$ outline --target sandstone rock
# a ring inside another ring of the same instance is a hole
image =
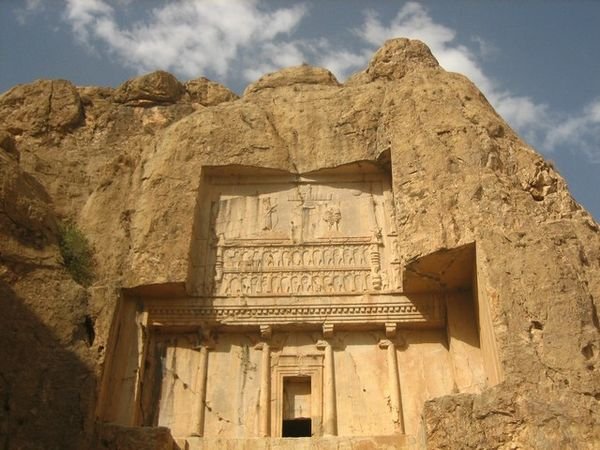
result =
[[[395,225],[398,254],[380,252],[384,262],[394,258],[403,268],[404,295],[421,295],[427,290],[466,290],[478,307],[469,311],[460,300],[446,304],[451,326],[424,331],[390,327],[369,333],[397,335],[405,344],[397,349],[399,380],[408,427],[416,428],[422,411],[422,448],[593,448],[598,446],[600,379],[598,308],[600,296],[600,225],[571,197],[560,174],[518,138],[467,78],[441,70],[423,43],[400,39],[387,42],[376,54],[367,68],[340,86],[327,70],[305,67],[285,69],[263,77],[235,101],[220,101],[230,95],[208,82],[189,82],[187,96],[175,78],[159,72],[123,84],[110,102],[111,91],[80,87],[79,94],[65,82],[38,82],[15,88],[0,97],[0,119],[19,147],[20,161],[1,152],[4,210],[0,244],[1,282],[11,310],[0,330],[9,330],[8,347],[2,347],[2,395],[18,413],[0,411],[0,429],[11,436],[8,447],[23,447],[76,448],[80,438],[91,439],[90,417],[109,407],[92,404],[90,392],[98,388],[101,403],[113,385],[99,377],[112,364],[116,366],[114,329],[122,322],[130,325],[118,341],[130,343],[131,372],[112,376],[118,382],[135,378],[145,326],[135,307],[165,298],[199,300],[188,295],[197,287],[202,230],[206,230],[207,177],[225,172],[264,181],[274,173],[296,180],[313,180],[316,175],[356,176],[357,167],[376,166],[376,174],[391,173],[391,198],[374,197],[374,203],[393,204],[395,213],[377,215]],[[210,366],[241,380],[227,391],[252,421],[258,400],[246,401],[256,388],[261,351],[249,344],[262,337],[257,329],[249,334],[247,346],[222,338]],[[52,224],[57,216],[74,218],[95,247],[98,277],[95,286],[85,290],[73,283],[60,267]],[[178,380],[172,380],[176,402],[194,397],[180,384],[184,373],[196,373],[200,354],[190,346],[175,351]],[[65,106],[78,104],[80,94],[85,107],[85,123],[47,107],[49,92],[58,86]],[[380,397],[349,389],[360,377],[353,375],[338,382],[365,412]],[[207,430],[239,426],[207,411]],[[338,358],[343,367],[351,366],[348,354],[358,360],[370,345],[359,345]],[[146,446],[146,440],[121,430],[105,442],[128,440]],[[345,406],[339,412],[341,431],[357,424]],[[21,238],[11,222],[47,237]],[[455,326],[476,321],[479,340]],[[372,359],[378,371],[386,364],[387,347]],[[272,196],[286,203],[295,200],[276,189]],[[365,386],[378,390],[380,377],[370,377]],[[37,137],[54,133],[59,137],[50,143]],[[19,357],[32,349],[27,368]],[[238,301],[247,306],[253,297],[249,294]],[[183,431],[188,421],[172,419]],[[257,233],[270,229],[266,218]],[[482,386],[477,378],[481,369],[486,376]],[[49,399],[38,409],[36,397]],[[76,439],[67,440],[77,422]],[[330,331],[314,331],[317,340]],[[292,333],[291,341],[308,338]],[[328,217],[335,228],[335,210]]]
[[[0,443],[6,449],[21,448],[41,449],[54,448],[74,449],[85,448],[90,437],[92,400],[96,382],[95,361],[97,350],[89,351],[93,341],[93,325],[87,310],[87,296],[85,289],[73,282],[63,267],[57,244],[57,220],[52,209],[50,198],[43,187],[29,174],[20,169],[15,160],[0,152],[0,303],[2,310],[0,317],[0,397],[3,406],[0,412]]]
[[[175,450],[174,443],[168,428],[164,427],[153,428],[147,427],[120,427],[116,425],[103,425],[98,427],[97,431],[96,446],[91,450],[136,450],[140,449],[157,450]]]
[[[158,71],[129,80],[120,86],[115,90],[113,98],[115,102],[135,106],[146,106],[156,104],[164,104],[175,103],[180,98],[184,91],[182,84],[172,75],[163,71]]]
[[[22,171],[13,159],[7,158],[6,154],[0,153],[0,172],[1,176],[0,195],[1,200],[0,214],[6,239],[5,244],[11,243],[13,239],[29,247],[41,249],[50,243],[56,243],[57,220],[50,206],[50,198],[45,190],[34,177]],[[4,257],[12,256],[20,260],[19,253],[24,251],[19,245],[11,251],[7,245],[2,252]],[[21,257],[26,256],[22,252]]]
[[[189,95],[192,102],[198,103],[204,106],[214,106],[224,102],[232,101],[238,98],[237,95],[222,85],[202,77],[200,78],[188,81],[184,85],[186,91]]]
[[[4,130],[0,130],[0,149],[13,157],[18,160],[19,158],[19,153],[16,147],[15,141],[12,135]]]
[[[59,131],[64,132],[72,129],[81,123],[82,116],[82,109],[80,99],[77,90],[70,82],[63,80],[40,80],[27,85],[18,85],[0,96],[0,114],[4,119],[4,127],[13,134],[27,133],[33,135],[37,135],[50,131]]]
[[[325,69],[306,65],[301,65],[280,70],[266,75],[262,77],[256,82],[248,85],[243,95],[245,95],[265,89],[270,88],[275,88],[285,86],[292,86],[297,84],[306,85],[340,86],[334,75],[329,71]]]
[[[420,41],[401,38],[387,41],[374,55],[365,71],[357,73],[350,77],[346,84],[351,85],[374,81],[378,79],[391,80],[398,80],[405,76],[408,72],[431,70],[438,70],[440,69],[437,61],[427,46]]]

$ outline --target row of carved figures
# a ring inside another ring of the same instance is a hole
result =
[[[358,293],[373,290],[399,289],[399,274],[395,273],[389,274],[384,270],[378,272],[376,276],[370,270],[351,270],[349,271],[321,271],[308,274],[298,274],[294,272],[286,272],[248,275],[233,273],[225,273],[221,281],[217,286],[216,294],[225,296],[274,294],[284,295],[330,293]]]
[[[306,248],[290,247],[271,248],[267,247],[256,247],[226,248],[223,253],[225,269],[238,269],[244,271],[262,271],[270,268],[303,267],[364,266],[369,264],[370,258],[370,245],[340,245],[338,246],[310,246]]]

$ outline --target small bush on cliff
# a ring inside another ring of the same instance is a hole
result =
[[[59,241],[60,251],[63,259],[64,265],[75,281],[82,285],[86,286],[90,285],[93,279],[93,270],[92,265],[93,261],[91,247],[85,235],[73,223],[67,222],[60,225],[59,233]]]

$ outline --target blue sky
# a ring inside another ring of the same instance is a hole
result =
[[[246,85],[268,71],[305,62],[330,68],[342,82],[350,74],[363,68],[372,54],[387,38],[401,36],[420,39],[427,43],[444,68],[465,74],[475,82],[498,111],[523,138],[552,161],[567,181],[574,195],[596,218],[600,220],[600,1],[507,1],[445,0],[424,2],[336,0],[323,1],[146,0],[3,0],[0,6],[0,93],[17,84],[43,78],[66,78],[79,85],[116,86],[132,76],[158,69],[169,70],[182,81],[203,76],[221,82],[240,94]]]

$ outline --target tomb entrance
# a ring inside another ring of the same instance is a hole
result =
[[[318,437],[404,436],[417,434],[421,408],[426,399],[455,392],[477,392],[487,384],[479,336],[481,325],[475,285],[475,263],[468,250],[457,271],[461,282],[448,288],[405,290],[400,247],[408,237],[397,235],[395,203],[388,172],[371,163],[360,163],[303,175],[243,167],[208,168],[203,172],[190,249],[188,280],[162,288],[147,286],[125,291],[121,305],[105,372],[98,415],[104,420],[125,425],[168,426],[175,437],[193,449],[196,441],[219,439]]]

